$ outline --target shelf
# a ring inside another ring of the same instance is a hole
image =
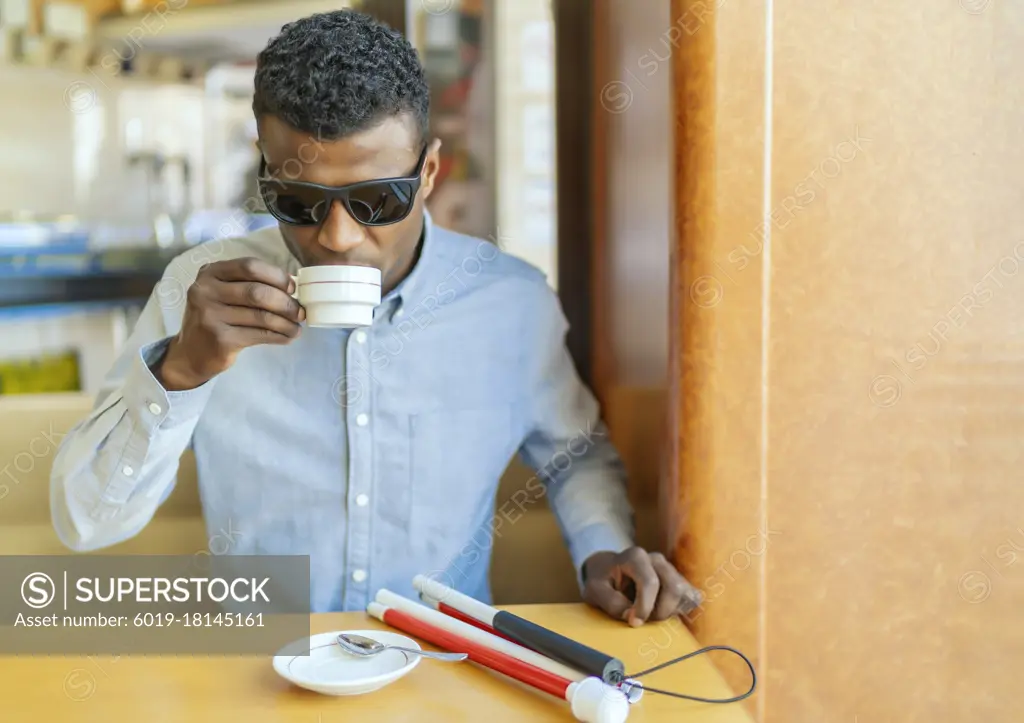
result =
[[[55,305],[111,303],[118,305],[142,304],[149,298],[161,277],[160,273],[153,274],[139,273],[114,276],[78,277],[34,279],[29,282],[25,280],[5,281],[0,296],[0,315],[7,315],[15,309],[27,310]]]
[[[29,319],[36,321],[40,319],[55,317],[63,317],[73,314],[101,312],[131,306],[144,306],[148,296],[120,298],[112,300],[40,303],[35,305],[13,306],[0,306],[0,323],[13,322]]]
[[[280,30],[284,24],[311,14],[359,6],[359,0],[251,0],[220,5],[205,5],[168,12],[145,23],[146,15],[112,17],[101,20],[96,27],[96,40],[101,45],[123,47],[126,42],[141,47],[146,53],[183,58],[193,62],[218,63],[254,62],[257,55]],[[153,26],[153,32],[146,32],[147,26]]]
[[[182,252],[182,248],[139,248],[91,252],[67,253],[51,250],[22,255],[0,255],[0,317],[10,319],[15,310],[21,310],[20,315],[42,312],[53,305],[102,304],[143,304],[160,280],[167,265],[173,257]]]
[[[24,252],[13,249],[0,249],[0,278],[3,282],[0,286],[0,305],[7,294],[2,288],[19,280],[63,279],[112,277],[139,274],[151,275],[161,273],[172,258],[191,247],[166,248],[148,247],[130,247],[100,251],[55,247],[45,247]]]
[[[114,15],[90,20],[82,35],[37,34],[23,28],[0,26],[0,64],[31,68],[59,69],[79,73],[90,72],[104,79],[144,80],[150,82],[191,83],[203,77],[211,67],[219,64],[236,65],[254,63],[258,54],[286,23],[320,12],[363,7],[365,0],[236,0],[214,5],[181,3],[177,0],[160,9],[131,15]],[[132,69],[124,73],[120,59],[130,60]]]

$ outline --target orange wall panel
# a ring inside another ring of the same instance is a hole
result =
[[[757,662],[762,686],[751,707],[763,723],[1022,721],[1024,714],[1012,677],[1024,666],[1024,629],[1018,609],[1024,594],[1024,489],[1019,482],[1024,466],[1024,360],[1023,283],[1024,93],[1017,78],[1024,63],[1024,5],[997,1],[852,3],[841,0],[766,0],[754,3],[726,3],[673,56],[676,145],[671,342],[672,473],[667,481],[677,560],[710,598],[692,624],[705,642],[736,645]],[[675,0],[675,19],[703,3]],[[745,687],[741,667],[727,666],[734,687]],[[749,540],[758,529],[771,533],[752,550]]]
[[[1014,694],[1014,673],[1024,665],[1024,631],[1017,604],[1024,598],[1024,576],[998,559],[994,548],[1014,535],[1023,518],[1024,346],[1014,340],[1022,333],[1024,238],[1018,231],[1024,224],[1024,96],[1018,78],[1024,62],[1024,7],[1011,3],[864,3],[775,1],[773,200],[778,211],[789,197],[797,202],[773,222],[771,249],[768,517],[783,532],[767,561],[766,616],[769,655],[768,720],[790,721],[797,710],[808,719],[940,721],[1021,720],[1024,706]],[[992,583],[991,599],[981,601],[986,574]]]
[[[671,369],[674,461],[663,488],[672,517],[666,524],[674,541],[675,562],[705,595],[705,605],[687,621],[703,641],[738,647],[760,668],[765,548],[776,541],[764,523],[761,495],[761,257],[751,258],[744,268],[727,273],[726,259],[760,222],[764,181],[764,96],[763,63],[765,43],[762,1],[723,5],[709,15],[706,2],[679,0],[673,4],[674,25],[686,31],[673,55],[675,114],[675,230],[671,260],[673,275]],[[740,660],[722,654],[717,658],[737,692],[749,687],[749,674]],[[757,697],[743,704],[755,710]]]

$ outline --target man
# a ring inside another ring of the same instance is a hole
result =
[[[313,611],[362,610],[381,586],[412,596],[411,580],[416,573],[431,573],[478,599],[489,601],[489,557],[471,543],[491,526],[497,483],[515,453],[544,474],[531,503],[546,499],[558,516],[587,602],[635,625],[694,607],[700,596],[662,556],[634,547],[630,510],[617,456],[606,440],[594,399],[579,381],[564,345],[566,324],[556,297],[540,272],[488,243],[435,227],[424,207],[437,174],[439,143],[428,136],[428,90],[416,53],[402,36],[361,14],[340,10],[288,24],[258,57],[254,102],[263,159],[261,194],[279,226],[194,248],[173,260],[142,314],[93,413],[64,439],[51,476],[53,521],[63,543],[77,551],[107,547],[139,533],[174,486],[179,457],[188,446],[195,452],[204,514],[209,530],[236,529],[232,554],[310,554]],[[305,327],[291,277],[302,265],[370,265],[382,271],[383,297],[371,327],[354,331]],[[336,187],[382,179],[388,181],[356,187],[342,200],[329,201],[308,183]],[[566,449],[572,464],[548,464]]]

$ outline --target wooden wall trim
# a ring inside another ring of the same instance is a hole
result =
[[[705,595],[705,604],[686,621],[701,641],[735,646],[760,667],[763,657],[764,555],[752,556],[747,549],[763,527],[761,432],[762,391],[761,256],[751,259],[738,284],[726,259],[761,222],[763,213],[765,0],[742,3],[672,0],[672,18],[681,40],[673,49],[673,92],[675,123],[675,236],[671,256],[669,460],[660,494],[674,562]],[[745,691],[750,677],[743,662],[729,655],[720,661],[732,688]],[[753,711],[760,705],[760,692],[743,704]]]
[[[671,69],[663,45],[670,18],[670,0],[595,0],[589,4],[591,39],[590,112],[591,119],[590,170],[591,184],[588,211],[591,221],[592,347],[594,387],[609,426],[610,437],[622,453],[634,505],[655,508],[658,500],[662,459],[668,434],[664,413],[667,407],[669,278],[668,264],[672,211],[672,170]],[[647,545],[666,550],[660,524],[638,531]]]
[[[710,457],[711,420],[701,392],[709,385],[715,317],[690,300],[695,280],[706,275],[714,242],[714,203],[715,121],[715,18],[711,15],[689,41],[674,51],[672,63],[675,143],[675,234],[670,247],[670,338],[668,427],[670,431],[668,471],[662,490],[663,522],[674,561],[690,579],[696,579],[699,570],[697,545],[708,536],[705,527],[714,517],[710,514],[692,514],[694,506],[703,505],[705,488],[696,483],[703,473],[702,467]],[[672,0],[673,25],[681,24],[701,0]]]
[[[607,202],[608,170],[606,144],[608,125],[607,113],[601,104],[599,85],[603,83],[608,74],[609,56],[603,39],[607,37],[610,11],[609,0],[593,0],[593,10],[588,23],[593,38],[597,41],[592,44],[589,62],[592,74],[588,84],[590,91],[587,108],[591,121],[591,136],[588,140],[589,163],[592,181],[589,196],[588,214],[590,219],[592,253],[590,271],[593,285],[590,298],[594,333],[591,347],[594,383],[604,406],[609,403],[606,392],[613,378],[612,351],[607,310],[608,275],[607,270]]]
[[[557,212],[557,248],[558,292],[569,326],[567,345],[582,380],[593,387],[597,387],[594,372],[592,280],[593,230],[591,211],[592,178],[591,159],[591,33],[589,27],[590,9],[588,0],[553,0],[552,6],[555,40]]]

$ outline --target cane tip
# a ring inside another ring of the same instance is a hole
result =
[[[573,713],[577,720],[587,723],[623,723],[628,719],[630,705],[627,696],[622,690],[608,685],[598,678],[590,677],[574,684],[570,702]]]

